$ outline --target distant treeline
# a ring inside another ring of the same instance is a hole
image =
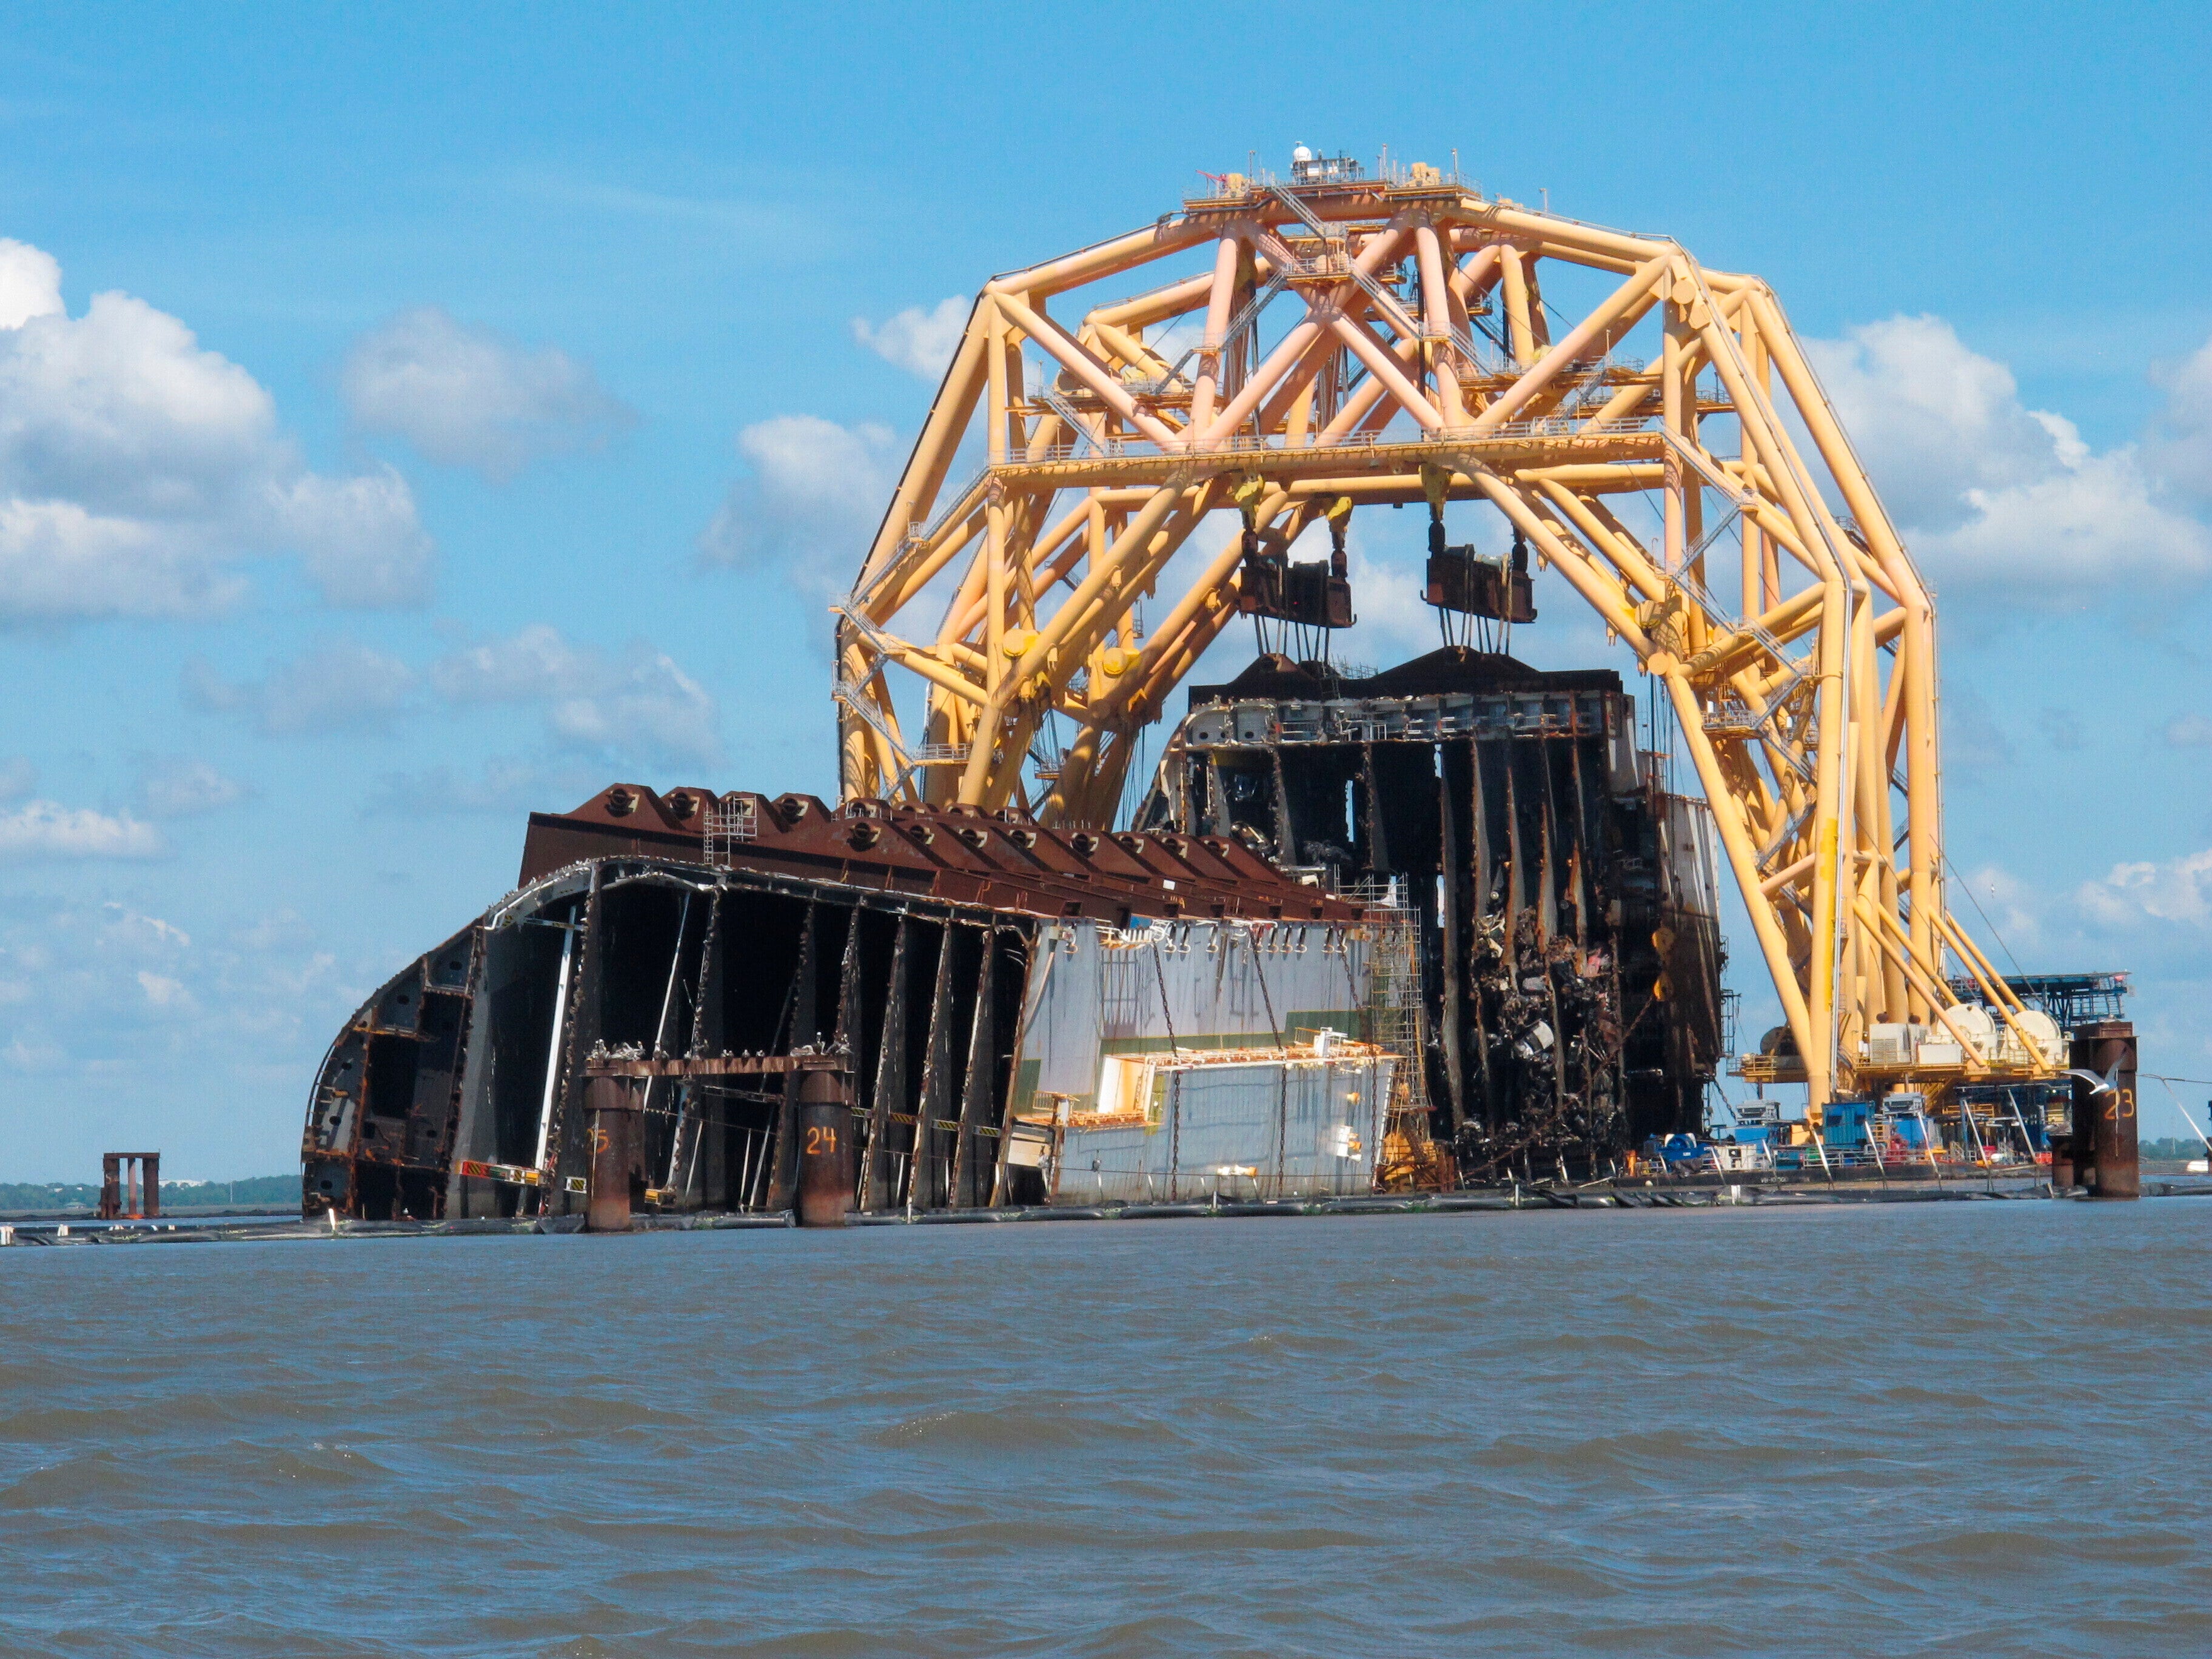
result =
[[[297,1206],[301,1195],[301,1176],[297,1173],[224,1182],[162,1182],[161,1202],[164,1208],[234,1204],[258,1207]],[[0,1211],[57,1211],[75,1208],[96,1211],[101,1193],[99,1183],[0,1183]]]
[[[2207,1155],[2205,1144],[2195,1136],[2185,1139],[2143,1139],[2139,1146],[2139,1156],[2145,1159],[2161,1161],[2177,1161],[2204,1158]]]

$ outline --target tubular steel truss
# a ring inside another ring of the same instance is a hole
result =
[[[1435,168],[1414,165],[1376,179],[1229,177],[1150,226],[987,283],[838,624],[837,684],[844,794],[1037,812],[1048,823],[1109,827],[1139,732],[1237,610],[1249,528],[1292,540],[1315,522],[1377,503],[1486,501],[1598,612],[1670,701],[1788,1019],[1815,1107],[1852,1082],[1875,1022],[1949,1026],[1947,951],[1978,981],[1996,976],[1944,908],[1934,605],[1768,286],[1756,277],[1706,270],[1674,240],[1614,233],[1489,196]],[[1237,511],[1243,522],[1141,635],[1138,610],[1202,520]],[[1195,267],[1133,297],[1066,303],[1064,297],[1182,254]],[[1962,1079],[2047,1073],[2051,1061],[2023,1036],[2008,1059],[1964,1048]],[[1571,325],[1544,299],[1580,282],[1607,293]],[[895,673],[924,699],[921,742],[909,742],[894,705]],[[946,485],[980,419],[983,465],[963,483]],[[2019,1003],[1992,985],[1989,1000],[2010,1022]]]

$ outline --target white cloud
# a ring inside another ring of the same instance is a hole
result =
[[[459,322],[440,307],[426,306],[401,313],[356,342],[345,363],[340,384],[349,417],[361,430],[398,434],[434,464],[474,468],[494,483],[508,482],[534,459],[603,446],[612,432],[634,420],[633,411],[603,391],[590,368],[550,345],[530,349],[489,329]]]
[[[407,705],[417,683],[416,672],[400,659],[349,640],[325,640],[315,642],[296,658],[273,665],[261,680],[231,683],[203,661],[189,662],[183,673],[183,692],[187,703],[206,709],[244,714],[266,736],[296,736],[382,725]]]
[[[973,307],[971,297],[953,295],[927,311],[915,307],[901,311],[879,325],[872,325],[864,318],[853,318],[850,325],[854,340],[892,364],[931,382],[940,379],[949,366],[963,337]]]
[[[33,799],[13,810],[0,811],[0,860],[61,859],[143,859],[158,856],[167,849],[156,828],[126,813],[110,816],[88,808],[71,809],[47,799]]]
[[[2167,391],[2167,402],[2154,453],[2161,471],[2178,486],[2202,497],[2212,498],[2212,340],[2209,340],[2179,366],[2159,376]]]
[[[2094,453],[2063,416],[2022,406],[2008,368],[1965,347],[1949,324],[1936,317],[1897,317],[1852,330],[1843,342],[1808,342],[1838,414],[1918,561],[1936,583],[1990,589],[2029,604],[2077,599],[2118,579],[2153,583],[2193,581],[2212,574],[2212,532],[2169,505],[2132,446]]]
[[[701,557],[707,564],[742,568],[778,565],[801,592],[825,599],[845,592],[861,566],[884,512],[902,460],[896,435],[887,427],[865,422],[848,428],[811,416],[786,415],[746,427],[738,435],[735,447],[751,471],[736,482],[698,543]]]
[[[1381,663],[1401,661],[1440,647],[1443,642],[1435,610],[1424,600],[1425,575],[1420,566],[1405,566],[1372,556],[1352,542],[1347,543],[1347,566],[1358,623],[1354,637],[1362,653]],[[1315,533],[1303,538],[1293,556],[1308,560],[1318,556],[1313,543],[1326,550],[1326,535]]]
[[[2076,902],[2091,921],[2113,929],[2138,927],[2148,921],[2162,921],[2202,929],[2212,917],[2212,849],[2161,862],[2141,861],[2116,863],[2104,878],[2084,883],[2076,891]]]
[[[244,1067],[307,1067],[362,988],[343,983],[334,957],[315,949],[312,932],[282,916],[211,948],[161,917],[116,903],[11,903],[0,910],[0,1001],[9,1005],[0,1066],[109,1085],[157,1065],[171,1074],[220,1077]],[[377,969],[366,963],[362,981],[373,984]]]
[[[617,658],[594,647],[574,644],[549,625],[529,626],[510,638],[486,642],[453,653],[432,665],[428,676],[435,692],[450,703],[526,702],[542,705],[550,732],[561,745],[615,760],[638,758],[676,765],[714,763],[723,757],[715,699],[666,653],[635,641]]]
[[[396,657],[348,639],[319,640],[290,659],[272,663],[260,678],[231,681],[202,659],[186,664],[181,695],[193,708],[240,715],[266,736],[288,737],[379,727],[422,706],[424,692],[453,709],[496,704],[535,705],[554,749],[607,763],[625,762],[684,766],[716,763],[723,757],[718,702],[669,655],[643,641],[634,641],[618,653],[571,641],[552,627],[538,623],[507,637],[456,649],[420,671]],[[238,798],[237,787],[210,768],[182,763],[171,785],[177,811],[209,809]],[[387,781],[386,798],[429,799],[459,787],[441,768]],[[155,809],[155,785],[149,779],[145,799]],[[514,799],[512,787],[495,792],[503,800]]]
[[[590,648],[574,646],[550,624],[533,624],[505,640],[489,641],[457,651],[433,664],[428,673],[437,695],[453,703],[523,702],[568,694],[601,684],[606,674],[603,656]]]
[[[246,557],[289,551],[301,556],[309,579],[334,605],[382,605],[416,602],[427,595],[432,553],[405,482],[389,471],[357,479],[315,473],[278,426],[272,398],[245,369],[200,345],[184,323],[126,294],[96,294],[82,317],[71,318],[58,302],[58,271],[49,256],[21,244],[0,244],[0,620],[65,621],[107,617],[205,615],[234,604],[245,589],[235,567]]]
[[[2170,746],[2179,748],[2212,746],[2212,718],[2200,713],[2191,713],[2178,716],[2167,723],[2163,731],[2164,740]]]
[[[246,787],[205,761],[165,757],[146,765],[138,792],[147,814],[160,819],[196,815],[218,810],[245,799]]]
[[[197,1001],[178,979],[141,969],[135,976],[145,996],[147,1003],[153,1008],[184,1014],[198,1012]]]
[[[1937,576],[2013,589],[2033,602],[2036,581],[2068,593],[2087,593],[2114,580],[2163,584],[2198,580],[2212,572],[2212,537],[2203,526],[2160,505],[2132,449],[2123,449],[2066,461],[2063,470],[2027,484],[1996,491],[1968,490],[1964,498],[1978,516],[1950,534],[1920,538],[1916,544]]]
[[[430,592],[434,560],[433,544],[417,525],[411,489],[398,471],[387,466],[370,473],[339,478],[306,473],[271,495],[273,520],[300,550],[306,573],[328,603],[358,609],[397,608],[417,603]]]
[[[565,740],[613,756],[647,754],[678,763],[715,762],[722,756],[714,699],[665,653],[646,651],[630,659],[619,679],[598,694],[562,698],[549,711],[552,729]]]
[[[15,329],[32,318],[58,313],[64,309],[59,290],[60,269],[58,262],[45,251],[12,239],[0,238],[0,329]]]
[[[168,530],[142,519],[92,514],[76,501],[0,497],[0,620],[64,621],[118,617],[153,617],[209,615],[228,609],[244,595],[248,584],[207,550],[191,529]]]

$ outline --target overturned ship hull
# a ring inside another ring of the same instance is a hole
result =
[[[319,1073],[302,1141],[306,1211],[381,1219],[576,1214],[619,1185],[618,1208],[769,1213],[797,1208],[812,1145],[853,1148],[835,1170],[845,1209],[921,1212],[1015,1205],[1315,1197],[1371,1190],[1382,1159],[1397,1054],[1359,1040],[1372,1023],[1376,940],[1395,939],[1390,919],[1285,875],[1234,840],[1200,835],[1054,833],[1014,814],[894,810],[872,802],[832,810],[813,798],[614,787],[570,814],[532,816],[519,889],[382,987],[346,1025]],[[592,1087],[613,1074],[628,1088],[626,1129],[611,1155]],[[830,1099],[845,1132],[829,1130],[802,1100]]]
[[[1418,921],[1421,1073],[1432,1132],[1468,1179],[1602,1172],[1650,1135],[1695,1131],[1723,1045],[1718,888],[1708,807],[1665,790],[1660,768],[1636,745],[1634,704],[1612,672],[1540,672],[1508,657],[1451,647],[1368,678],[1267,656],[1226,685],[1195,687],[1139,823],[1148,829],[1233,839],[1338,891],[1392,890]]]

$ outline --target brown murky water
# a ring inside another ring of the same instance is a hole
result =
[[[1137,1223],[0,1251],[0,1650],[12,1655],[1013,1655],[1724,1653],[2200,1654],[2212,1649],[2211,1505],[2197,1462],[2212,1440],[2211,1203],[2176,1200],[2129,1207],[1996,1201],[1852,1210]]]

